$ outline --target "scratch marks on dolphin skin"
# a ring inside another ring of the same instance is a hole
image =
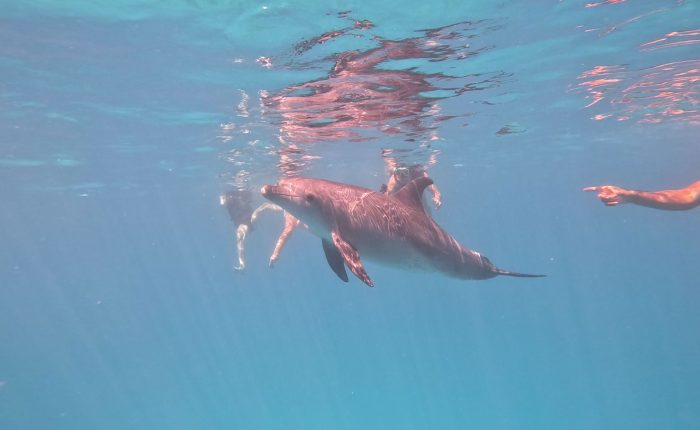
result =
[[[356,200],[350,203],[350,213],[354,215],[356,209],[358,205],[361,205],[363,201],[367,196],[372,194],[372,192],[365,192]]]

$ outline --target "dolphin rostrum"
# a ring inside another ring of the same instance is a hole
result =
[[[484,256],[461,245],[426,213],[421,198],[424,189],[434,183],[429,177],[420,177],[413,180],[396,193],[390,195],[351,185],[326,180],[297,177],[281,179],[277,185],[266,185],[260,190],[263,196],[284,209],[309,227],[311,231],[322,239],[323,249],[329,265],[339,278],[347,283],[348,279],[344,264],[361,280],[372,288],[373,283],[363,267],[360,257],[388,265],[414,270],[437,271],[454,278],[481,280],[501,275],[521,277],[540,277],[546,275],[535,275],[506,271],[495,266]]]

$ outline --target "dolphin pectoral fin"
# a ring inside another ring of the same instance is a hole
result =
[[[322,239],[322,243],[324,252],[328,263],[331,268],[338,277],[345,282],[348,282],[349,278],[345,269],[343,257],[339,251],[332,243],[325,239]]]
[[[342,257],[345,263],[356,276],[370,287],[373,287],[373,282],[369,277],[363,266],[358,253],[356,249],[339,235],[337,231],[333,231],[332,234],[333,244]]]

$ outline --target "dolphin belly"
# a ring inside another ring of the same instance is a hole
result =
[[[398,268],[414,271],[423,271],[432,272],[438,270],[431,259],[404,238],[389,238],[379,235],[372,235],[368,236],[360,234],[349,234],[350,241],[356,248],[362,257],[366,260]]]

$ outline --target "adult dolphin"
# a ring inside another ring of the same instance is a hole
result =
[[[316,235],[320,237],[328,263],[337,276],[347,283],[348,279],[344,264],[361,280],[372,288],[373,283],[363,267],[360,257],[388,265],[414,270],[437,271],[454,278],[478,280],[492,278],[499,275],[522,277],[541,277],[546,275],[535,275],[506,271],[495,266],[486,257],[461,245],[426,213],[421,198],[424,189],[434,183],[429,177],[420,177],[413,180],[395,194],[378,193],[366,188],[320,179],[297,177],[281,179],[277,185],[265,185],[261,190],[262,196],[283,208],[306,225]]]

